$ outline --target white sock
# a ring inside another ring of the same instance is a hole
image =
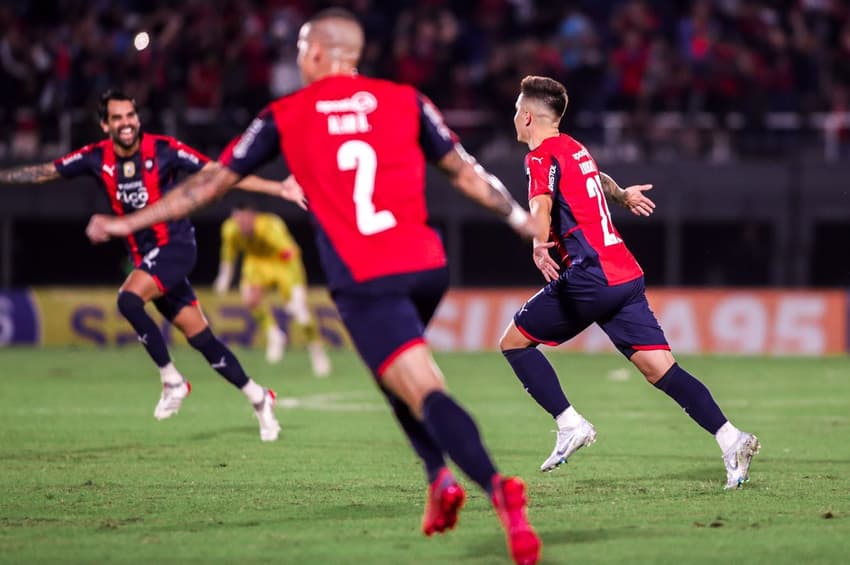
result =
[[[716,440],[723,454],[726,454],[732,447],[739,438],[740,432],[737,428],[728,421],[726,421],[715,434]]]
[[[265,395],[265,389],[261,386],[251,379],[242,387],[242,391],[252,404],[257,404],[261,402]]]
[[[559,429],[571,429],[580,425],[583,419],[583,417],[575,410],[573,406],[570,406],[555,419]]]
[[[164,384],[177,385],[184,381],[183,377],[176,368],[173,363],[169,362],[166,366],[159,368],[161,381]]]

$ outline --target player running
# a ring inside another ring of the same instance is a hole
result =
[[[159,369],[162,386],[161,396],[153,415],[159,421],[176,414],[192,387],[174,365],[158,326],[145,310],[145,303],[152,301],[159,312],[185,335],[189,344],[200,352],[215,370],[244,394],[252,405],[259,423],[261,441],[274,441],[278,437],[280,426],[273,412],[275,392],[259,385],[248,376],[233,353],[212,332],[187,277],[197,260],[193,225],[186,219],[156,223],[125,235],[134,268],[120,287],[117,301],[118,309],[136,331],[138,338]],[[158,201],[173,188],[178,172],[193,173],[211,166],[209,158],[172,137],[142,132],[135,101],[121,92],[108,89],[101,97],[98,110],[101,128],[108,139],[83,147],[49,163],[0,171],[0,183],[37,183],[86,175],[94,177],[105,190],[115,215],[121,216],[146,207]],[[281,183],[251,177],[241,182],[240,188],[279,195],[283,188]]]
[[[487,453],[473,419],[450,395],[423,335],[448,285],[445,252],[438,234],[428,226],[424,189],[426,159],[436,164],[460,191],[505,219],[518,233],[528,236],[538,231],[528,213],[513,200],[502,184],[465,153],[435,107],[412,87],[359,76],[356,69],[364,43],[363,29],[354,16],[345,10],[331,9],[316,15],[300,29],[297,61],[306,87],[271,103],[223,153],[220,166],[194,175],[156,205],[119,219],[94,215],[86,232],[95,242],[186,214],[216,197],[246,174],[282,152],[294,176],[303,187],[316,228],[317,242],[333,299],[356,348],[372,372],[424,467],[430,484],[422,528],[426,536],[453,528],[466,495],[445,464],[450,457],[490,498],[504,528],[511,555],[516,563],[535,564],[540,556],[540,541],[527,519],[525,484],[518,478],[501,477]]]
[[[603,329],[621,353],[627,357],[653,385],[674,399],[696,423],[715,436],[722,452],[727,474],[726,489],[740,488],[748,479],[751,460],[761,447],[757,437],[739,430],[726,418],[703,383],[681,368],[673,357],[664,334],[648,304],[645,294],[643,271],[622,240],[612,222],[605,199],[605,195],[627,204],[627,194],[649,189],[648,185],[621,190],[611,178],[600,174],[593,158],[584,146],[558,129],[568,101],[565,86],[549,77],[528,76],[522,81],[514,118],[518,140],[531,148],[524,162],[529,179],[529,203],[532,216],[541,223],[534,239],[533,260],[548,284],[522,307],[505,331],[499,346],[528,393],[557,421],[558,429],[555,447],[540,469],[547,472],[566,462],[575,451],[596,441],[596,429],[571,406],[550,363],[537,348],[537,344],[557,345],[570,339],[595,322]],[[626,204],[633,212],[646,215],[652,212],[652,203],[647,199],[634,205]],[[550,247],[558,252],[560,263],[549,255]]]
[[[271,363],[279,362],[282,358],[287,341],[287,337],[274,318],[269,304],[263,301],[263,295],[266,289],[275,288],[284,301],[286,311],[298,325],[302,327],[307,340],[313,373],[318,377],[325,377],[330,373],[331,365],[323,346],[316,323],[311,315],[307,301],[306,276],[300,249],[281,218],[273,214],[259,212],[249,205],[245,204],[233,210],[232,215],[221,225],[221,236],[222,240],[219,272],[213,286],[218,295],[225,293],[231,284],[235,271],[235,263],[238,256],[242,255],[241,281],[240,285],[243,303],[248,307],[266,335],[267,341],[266,358]]]

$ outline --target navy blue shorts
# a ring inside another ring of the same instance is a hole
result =
[[[333,291],[332,295],[338,311],[356,349],[374,375],[380,377],[389,365],[404,351],[410,347],[424,342],[424,332],[448,287],[448,269],[441,268],[432,270],[382,277]]]
[[[183,307],[197,304],[197,299],[193,289],[188,279],[188,275],[194,268],[197,256],[197,249],[195,244],[182,243],[171,243],[153,249],[144,255],[141,262],[136,268],[149,274],[154,280],[163,295],[152,301],[159,312],[169,321],[173,320]]]
[[[618,350],[629,359],[638,350],[670,349],[663,332],[647,302],[643,277],[619,285],[609,286],[595,281],[578,269],[570,269],[529,299],[514,317],[515,324],[520,332],[532,341],[549,345],[557,345],[574,337],[593,323],[597,323],[609,337]]]

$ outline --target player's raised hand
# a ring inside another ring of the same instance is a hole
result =
[[[290,174],[287,178],[282,181],[279,196],[296,204],[304,210],[308,210],[308,203],[302,188],[299,183],[295,180],[294,176]]]
[[[549,241],[535,244],[533,250],[533,260],[535,265],[541,272],[548,283],[559,278],[559,271],[559,265],[550,255],[548,250],[556,244],[554,242]]]
[[[643,185],[634,185],[623,189],[624,194],[623,205],[634,214],[640,216],[649,216],[654,212],[655,206],[654,202],[643,194],[644,192],[652,189],[653,185],[649,184]]]
[[[105,242],[114,237],[126,237],[130,233],[129,229],[121,219],[112,216],[100,214],[96,214],[91,217],[86,229],[86,234],[92,243],[97,244]]]

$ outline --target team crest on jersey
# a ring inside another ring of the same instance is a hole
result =
[[[133,161],[127,161],[123,163],[123,174],[125,178],[131,178],[135,176],[136,172],[135,165]]]

